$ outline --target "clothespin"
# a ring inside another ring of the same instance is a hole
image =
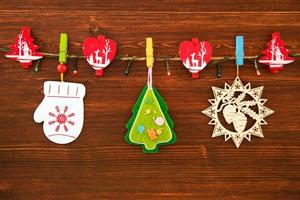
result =
[[[236,36],[236,65],[243,65],[244,51],[244,41],[243,36]]]
[[[239,66],[242,65],[243,65],[244,61],[244,41],[243,36],[236,36],[236,58],[237,72],[237,76],[239,76]]]
[[[60,39],[59,56],[59,63],[61,63],[57,66],[57,70],[60,74],[61,80],[63,83],[63,76],[67,71],[68,70],[66,65],[65,65],[67,62],[67,58],[68,42],[68,35],[65,33],[61,33],[60,35]]]
[[[152,68],[153,66],[154,61],[153,52],[153,42],[151,37],[147,37],[149,38],[146,38],[146,65],[148,68]]]

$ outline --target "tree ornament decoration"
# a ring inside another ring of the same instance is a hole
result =
[[[103,76],[104,74],[104,68],[108,66],[112,61],[116,54],[117,47],[116,42],[110,39],[105,38],[105,36],[99,34],[97,38],[91,37],[85,39],[83,43],[83,52],[86,59],[88,63],[92,66],[95,71],[95,75],[98,76]]]
[[[66,33],[61,33],[60,38],[59,59],[59,63],[57,67],[57,70],[60,75],[61,81],[48,81],[44,82],[43,91],[45,96],[43,100],[37,108],[34,113],[33,120],[38,123],[44,122],[43,127],[44,133],[49,140],[55,143],[60,144],[66,144],[71,142],[78,138],[82,129],[84,120],[84,108],[83,99],[85,95],[86,90],[84,84],[65,82],[63,81],[64,75],[67,71],[67,53],[68,37]]]
[[[199,42],[199,38],[192,38],[192,41],[184,41],[180,43],[179,50],[179,55],[181,60],[183,64],[192,74],[192,78],[197,78],[199,77],[199,73],[204,69],[210,60],[212,56],[212,47],[209,42],[203,41]]]
[[[127,143],[135,145],[141,145],[144,153],[155,153],[159,151],[158,147],[161,145],[172,144],[176,142],[176,136],[174,130],[174,124],[171,118],[168,113],[168,109],[166,104],[161,96],[157,90],[152,84],[152,75],[153,59],[152,38],[147,38],[147,56],[148,78],[147,83],[140,94],[134,106],[132,111],[133,115],[132,116],[126,125],[127,130],[128,130],[125,136],[125,139]]]
[[[273,33],[272,36],[272,40],[267,44],[268,46],[263,52],[264,56],[259,59],[258,62],[264,64],[269,65],[269,71],[274,74],[279,72],[279,71],[283,69],[283,65],[286,64],[292,63],[295,59],[288,56],[290,52],[289,50],[284,47],[284,43],[281,39],[280,37],[280,33]]]
[[[5,56],[13,60],[19,61],[23,69],[29,69],[29,67],[32,63],[33,60],[38,60],[42,58],[43,58],[43,54],[36,51],[39,47],[33,43],[34,41],[30,34],[30,28],[28,27],[22,27],[20,34],[15,38],[15,42],[14,44],[10,46],[10,50]]]

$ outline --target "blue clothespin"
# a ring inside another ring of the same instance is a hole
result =
[[[243,36],[236,36],[236,65],[241,66],[239,65],[243,65],[244,57],[244,41]]]

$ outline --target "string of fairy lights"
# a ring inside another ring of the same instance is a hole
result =
[[[236,60],[237,56],[212,56],[207,66],[216,66],[217,71],[216,75],[219,79],[221,76],[221,65],[223,62]],[[127,62],[127,64],[124,73],[125,76],[129,75],[131,64],[135,61],[144,61],[148,58],[141,56],[131,56],[117,55],[114,60]],[[167,75],[171,76],[170,66],[170,62],[177,61],[181,61],[181,58],[177,56],[154,56],[154,61],[165,62],[166,65]],[[98,34],[107,35],[107,33],[101,29],[97,21],[91,20],[89,24],[90,28],[90,34],[96,37]],[[67,59],[72,61],[73,73],[77,75],[77,59],[85,59],[87,58],[83,55],[69,54],[69,52],[66,56]],[[243,56],[243,59],[253,62],[257,75],[261,75],[258,65],[258,59],[264,55],[261,54],[259,55],[247,56]],[[54,53],[45,52],[41,52],[45,58],[58,58],[60,54]],[[40,63],[42,59],[38,59],[35,63],[34,68],[35,72],[38,72],[39,70]],[[0,51],[7,52],[11,49],[7,47],[0,47]],[[300,57],[300,53],[289,54],[290,57]]]
[[[221,69],[221,63],[225,62],[226,61],[231,61],[236,59],[236,56],[215,56],[211,58],[211,62],[209,63],[207,67],[209,66],[216,65],[217,67],[217,77],[220,78],[221,76],[220,67]],[[128,62],[125,69],[124,73],[126,76],[129,75],[130,67],[133,61],[145,61],[147,57],[131,56],[125,56],[119,55],[117,56],[116,56],[115,60],[120,61],[126,61]],[[181,59],[177,56],[154,56],[154,60],[157,61],[164,62],[166,63],[167,75],[171,75],[170,68],[170,61],[181,61]],[[258,67],[258,63],[257,60],[263,55],[255,55],[253,56],[244,56],[244,59],[247,60],[252,61],[256,70],[257,75],[261,75]],[[77,72],[77,59],[87,59],[82,55],[68,54],[67,57],[68,59],[72,60],[73,66],[73,70]],[[59,54],[52,53],[46,52],[40,52],[45,56],[43,57],[52,58],[58,58]],[[38,72],[41,59],[36,61],[35,67],[35,71]],[[0,47],[0,51],[6,52],[10,50],[9,48],[5,47]],[[295,57],[300,57],[300,53],[293,53],[295,54],[291,54],[288,56]]]

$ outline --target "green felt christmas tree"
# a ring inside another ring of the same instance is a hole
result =
[[[158,147],[161,145],[172,144],[176,142],[176,136],[174,130],[173,131],[174,124],[168,113],[168,109],[166,104],[162,98],[159,93],[152,85],[152,75],[153,57],[152,42],[147,37],[147,56],[148,78],[148,83],[143,89],[132,111],[133,114],[126,126],[128,130],[126,134],[125,139],[129,144],[141,145],[144,153],[153,153],[158,152]]]

